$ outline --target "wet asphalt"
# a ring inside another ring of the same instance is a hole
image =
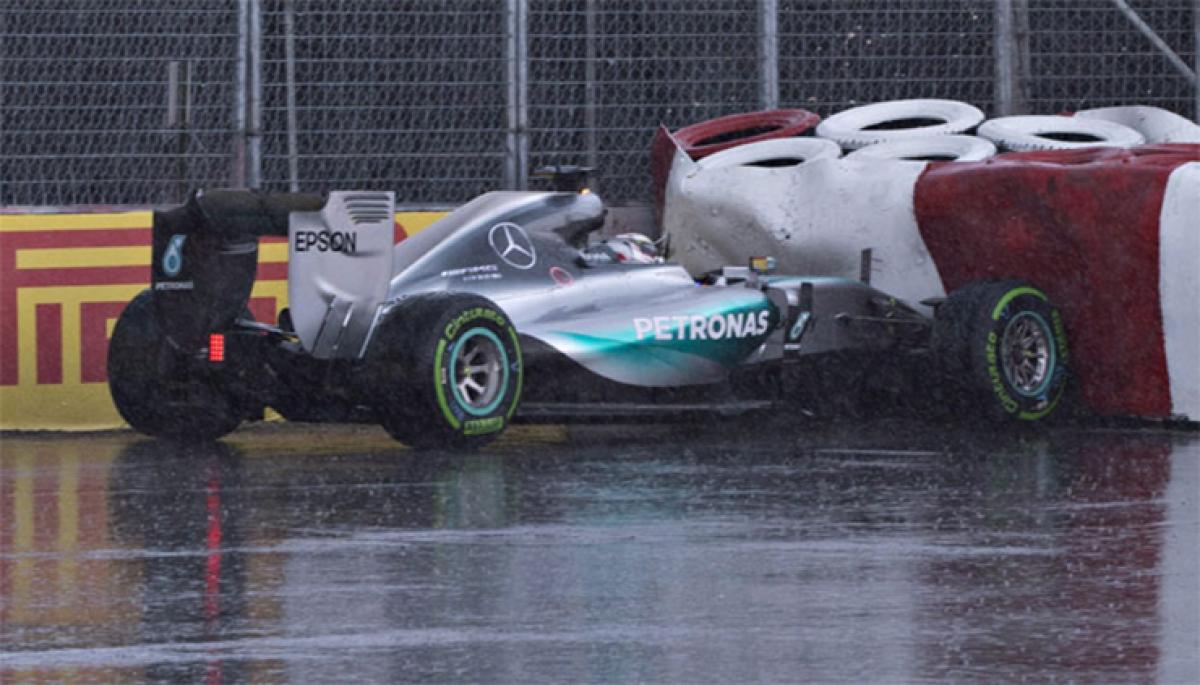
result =
[[[1200,683],[1200,434],[1194,431],[1086,429],[1010,433],[898,421],[828,426],[742,423],[663,427],[520,428],[478,454],[417,453],[399,447],[375,428],[271,425],[240,431],[216,446],[184,447],[120,433],[69,437],[4,436],[0,453],[0,682],[659,682],[663,683],[1009,681]]]

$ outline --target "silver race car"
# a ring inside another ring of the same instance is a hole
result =
[[[697,278],[656,254],[656,245],[638,235],[598,239],[607,212],[600,198],[588,190],[586,169],[566,168],[552,173],[552,192],[487,192],[399,244],[394,242],[394,197],[386,192],[331,192],[327,197],[230,191],[197,192],[184,206],[154,213],[152,286],[133,299],[118,320],[109,347],[108,374],[113,403],[132,427],[148,435],[182,439],[215,439],[272,408],[291,421],[376,420],[394,437],[412,446],[470,448],[488,443],[514,421],[602,420],[735,413],[769,408],[814,414],[838,405],[832,397],[875,389],[889,398],[931,398],[957,405],[964,398],[996,416],[1038,421],[1052,412],[1062,395],[1067,375],[1067,343],[1057,311],[1037,288],[1021,282],[977,282],[937,303],[933,318],[870,286],[870,251],[863,251],[861,279],[774,275],[768,255]],[[288,305],[274,326],[254,321],[247,307],[256,274],[259,237],[288,236]]]

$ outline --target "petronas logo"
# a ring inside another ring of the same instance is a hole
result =
[[[170,277],[174,277],[178,275],[182,269],[183,261],[182,249],[187,236],[182,234],[175,234],[171,238],[162,260],[162,267],[165,274]]]

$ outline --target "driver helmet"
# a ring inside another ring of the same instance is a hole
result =
[[[651,239],[641,233],[623,233],[606,240],[604,244],[616,254],[618,261],[625,263],[646,264],[662,263],[663,259],[659,255],[658,248]]]

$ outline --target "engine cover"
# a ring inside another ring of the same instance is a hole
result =
[[[358,358],[380,305],[386,298],[391,275],[394,226],[394,194],[390,192],[332,192],[324,208],[315,212],[293,212],[289,218],[289,269],[288,296],[293,325],[305,350],[317,358]]]

